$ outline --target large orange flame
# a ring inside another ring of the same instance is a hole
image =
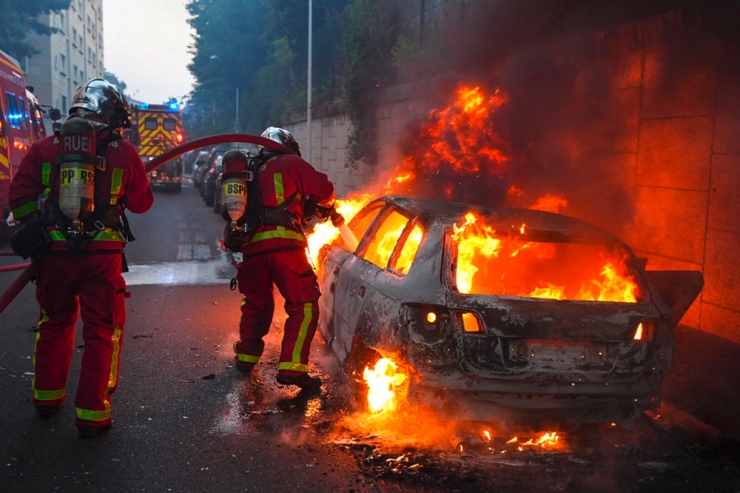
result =
[[[407,380],[407,375],[401,371],[397,365],[389,359],[385,358],[381,358],[375,365],[373,369],[369,367],[365,368],[363,375],[368,387],[368,407],[371,412],[378,413],[393,411],[397,409],[399,400],[399,387]]]
[[[563,300],[605,301],[636,303],[639,295],[639,288],[633,276],[629,274],[621,257],[608,258],[606,251],[594,250],[587,246],[526,241],[524,238],[528,231],[526,225],[515,226],[505,235],[499,233],[475,213],[469,212],[462,226],[453,226],[453,239],[457,245],[456,284],[459,292],[464,293],[494,294]],[[558,251],[567,248],[574,250],[570,257],[575,257],[583,250],[594,254],[583,258],[560,259]],[[532,278],[547,273],[557,277],[558,283],[545,278]],[[524,251],[529,252],[520,263],[510,259],[521,256]],[[551,268],[540,274],[537,269],[544,269],[547,264]],[[533,287],[523,291],[528,284]]]

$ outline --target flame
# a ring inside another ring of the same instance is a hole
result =
[[[552,194],[547,194],[544,196],[539,198],[529,209],[557,213],[563,207],[567,207],[568,202],[565,198]]]
[[[507,235],[498,232],[474,212],[468,212],[464,217],[464,222],[461,226],[453,225],[453,240],[457,245],[456,283],[459,293],[493,294],[562,300],[603,301],[637,303],[639,288],[633,276],[629,274],[622,258],[609,258],[603,259],[592,251],[580,252],[578,248],[587,249],[591,247],[574,244],[563,244],[559,246],[552,243],[523,241],[522,236],[529,231],[523,223],[520,227],[513,226]],[[567,260],[559,260],[558,248],[562,249],[569,245],[574,251]],[[553,266],[550,271],[540,271],[542,263],[535,263],[549,260]],[[559,278],[568,277],[560,282],[554,282],[546,278],[535,278],[549,274]],[[508,260],[522,255],[528,251],[527,257],[518,263]],[[532,286],[525,291],[516,286]],[[602,256],[607,254],[599,251]]]
[[[318,261],[318,257],[322,247],[331,243],[339,237],[340,233],[338,229],[332,225],[331,221],[324,221],[326,222],[316,224],[311,233],[307,235],[308,247],[308,253],[314,265],[320,268]],[[346,199],[338,199],[335,203],[335,210],[344,217],[346,224],[374,197],[371,193],[359,193],[351,196]]]
[[[368,406],[370,411],[374,413],[383,413],[396,410],[398,405],[398,397],[399,387],[407,380],[407,375],[399,370],[398,366],[389,359],[385,358],[380,358],[373,369],[366,367],[362,376],[368,385]]]
[[[476,174],[478,180],[494,185],[500,185],[500,178],[508,173],[508,158],[504,151],[505,143],[493,129],[492,116],[497,109],[508,100],[498,89],[490,96],[481,87],[461,85],[456,91],[454,102],[447,107],[431,111],[426,120],[410,131],[414,134],[405,136],[405,157],[386,181],[385,193],[421,196],[465,201],[458,184],[460,174]]]

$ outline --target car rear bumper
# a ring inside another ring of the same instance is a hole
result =
[[[568,425],[603,422],[615,422],[624,427],[631,428],[644,410],[656,410],[660,401],[660,379],[651,377],[629,382],[607,382],[601,383],[514,381],[487,379],[472,379],[459,374],[452,377],[436,378],[422,378],[417,375],[410,384],[408,398],[410,403],[423,405],[433,409],[441,418],[468,421],[492,421],[522,425],[550,422]]]

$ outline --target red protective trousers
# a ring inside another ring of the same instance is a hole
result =
[[[60,404],[67,398],[65,390],[73,354],[76,322],[80,311],[83,323],[84,352],[82,357],[80,378],[77,388],[75,403],[78,424],[106,425],[111,419],[111,397],[118,385],[120,354],[125,318],[125,281],[121,274],[122,258],[120,253],[66,253],[60,254],[49,254],[40,262],[36,294],[41,311],[34,358],[35,376],[33,382],[34,404],[50,406]]]
[[[235,353],[240,361],[251,363],[257,363],[264,350],[263,337],[268,333],[274,313],[273,282],[285,300],[285,309],[288,317],[285,323],[278,373],[297,376],[308,371],[307,366],[311,342],[315,334],[318,321],[318,300],[320,295],[316,276],[307,260],[305,251],[301,249],[292,249],[246,257],[238,267],[237,279],[240,292],[244,295],[241,308],[240,340],[234,344]]]

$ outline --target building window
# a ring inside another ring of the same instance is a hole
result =
[[[60,12],[60,25],[61,23],[60,29],[64,32],[66,28],[66,16],[64,12]]]
[[[64,54],[60,54],[60,62],[61,66],[60,71],[62,75],[66,75],[67,72],[66,57]]]
[[[76,28],[72,28],[72,43],[73,47],[77,48],[78,33]]]
[[[67,103],[67,97],[65,96],[61,96],[61,110],[63,115],[67,114],[68,110]]]

